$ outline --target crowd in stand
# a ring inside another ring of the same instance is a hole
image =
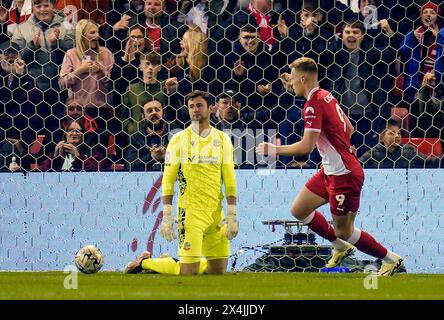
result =
[[[289,84],[289,64],[298,57],[307,56],[318,61],[320,85],[333,93],[356,130],[351,140],[364,166],[368,168],[421,167],[441,167],[441,151],[444,146],[443,116],[444,26],[442,1],[371,0],[132,0],[2,0],[0,8],[0,171],[94,171],[121,170],[138,171],[161,170],[170,136],[190,123],[185,97],[193,90],[207,91],[213,98],[211,119],[214,126],[227,132],[234,142],[236,165],[241,168],[256,168],[266,163],[254,154],[254,145],[265,140],[286,144],[298,141],[303,133],[302,109],[305,102],[302,97],[295,97]],[[307,158],[279,157],[274,164],[278,167],[301,167],[316,168],[319,164],[319,155],[314,154]],[[402,143],[411,138],[424,139],[424,143],[433,143],[434,153],[424,154],[412,145]]]

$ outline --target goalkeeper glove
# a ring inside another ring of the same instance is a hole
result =
[[[236,219],[236,206],[234,205],[228,205],[228,210],[226,220],[227,227],[226,230],[225,235],[229,241],[230,240],[233,239],[238,233],[238,223]]]
[[[163,217],[162,222],[160,226],[160,230],[161,234],[167,241],[171,241],[175,239],[176,239],[176,234],[173,226],[174,224],[174,219],[172,213],[173,210],[172,205],[168,204],[163,206]]]

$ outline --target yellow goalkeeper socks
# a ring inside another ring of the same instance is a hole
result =
[[[207,266],[207,260],[205,258],[201,258],[200,263],[198,274],[202,274],[206,272]]]
[[[179,275],[180,269],[179,262],[176,262],[173,258],[169,257],[164,257],[166,258],[152,258],[146,259],[142,261],[142,268],[145,270],[151,270],[158,273],[162,274]]]
[[[145,270],[151,270],[158,273],[162,274],[179,275],[180,271],[180,263],[169,256],[164,258],[154,258],[144,259],[142,262],[142,268]],[[198,274],[202,274],[206,271],[207,267],[207,261],[205,258],[201,258]]]

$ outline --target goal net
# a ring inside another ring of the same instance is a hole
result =
[[[351,142],[367,174],[358,223],[406,256],[408,262],[428,261],[412,269],[421,272],[442,272],[439,243],[444,239],[436,229],[442,224],[444,206],[439,196],[442,187],[444,32],[443,9],[439,1],[373,0],[362,1],[330,0],[241,0],[182,1],[164,0],[95,1],[47,0],[4,1],[0,1],[0,191],[4,195],[0,201],[0,266],[9,269],[52,269],[51,259],[59,268],[71,258],[66,252],[74,252],[87,241],[100,245],[103,252],[115,256],[107,267],[117,268],[142,249],[149,248],[156,254],[177,249],[160,238],[158,227],[161,220],[160,179],[168,143],[173,135],[190,125],[187,97],[194,89],[209,93],[211,125],[229,134],[233,143],[238,189],[241,234],[231,243],[237,268],[246,268],[264,253],[267,257],[282,253],[283,258],[263,262],[288,270],[287,257],[296,263],[299,256],[311,256],[300,260],[304,270],[320,268],[329,255],[328,244],[318,239],[302,248],[287,240],[236,257],[237,250],[275,242],[282,238],[260,222],[290,219],[289,208],[299,188],[321,165],[318,151],[304,157],[261,157],[254,150],[259,143],[291,144],[300,140],[304,130],[302,111],[306,100],[295,95],[288,81],[290,63],[300,57],[312,57],[318,64],[320,86],[332,92],[355,129]],[[109,235],[113,240],[109,245],[104,242]],[[21,261],[32,261],[32,267]]]

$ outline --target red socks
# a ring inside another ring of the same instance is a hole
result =
[[[348,242],[356,246],[358,250],[374,257],[382,259],[387,255],[388,250],[374,239],[370,234],[366,232],[356,228],[350,238],[346,240]]]
[[[337,238],[333,227],[325,218],[319,211],[315,211],[312,213],[306,218],[302,221],[301,222],[305,224],[318,235],[330,241],[331,242],[335,240]]]

